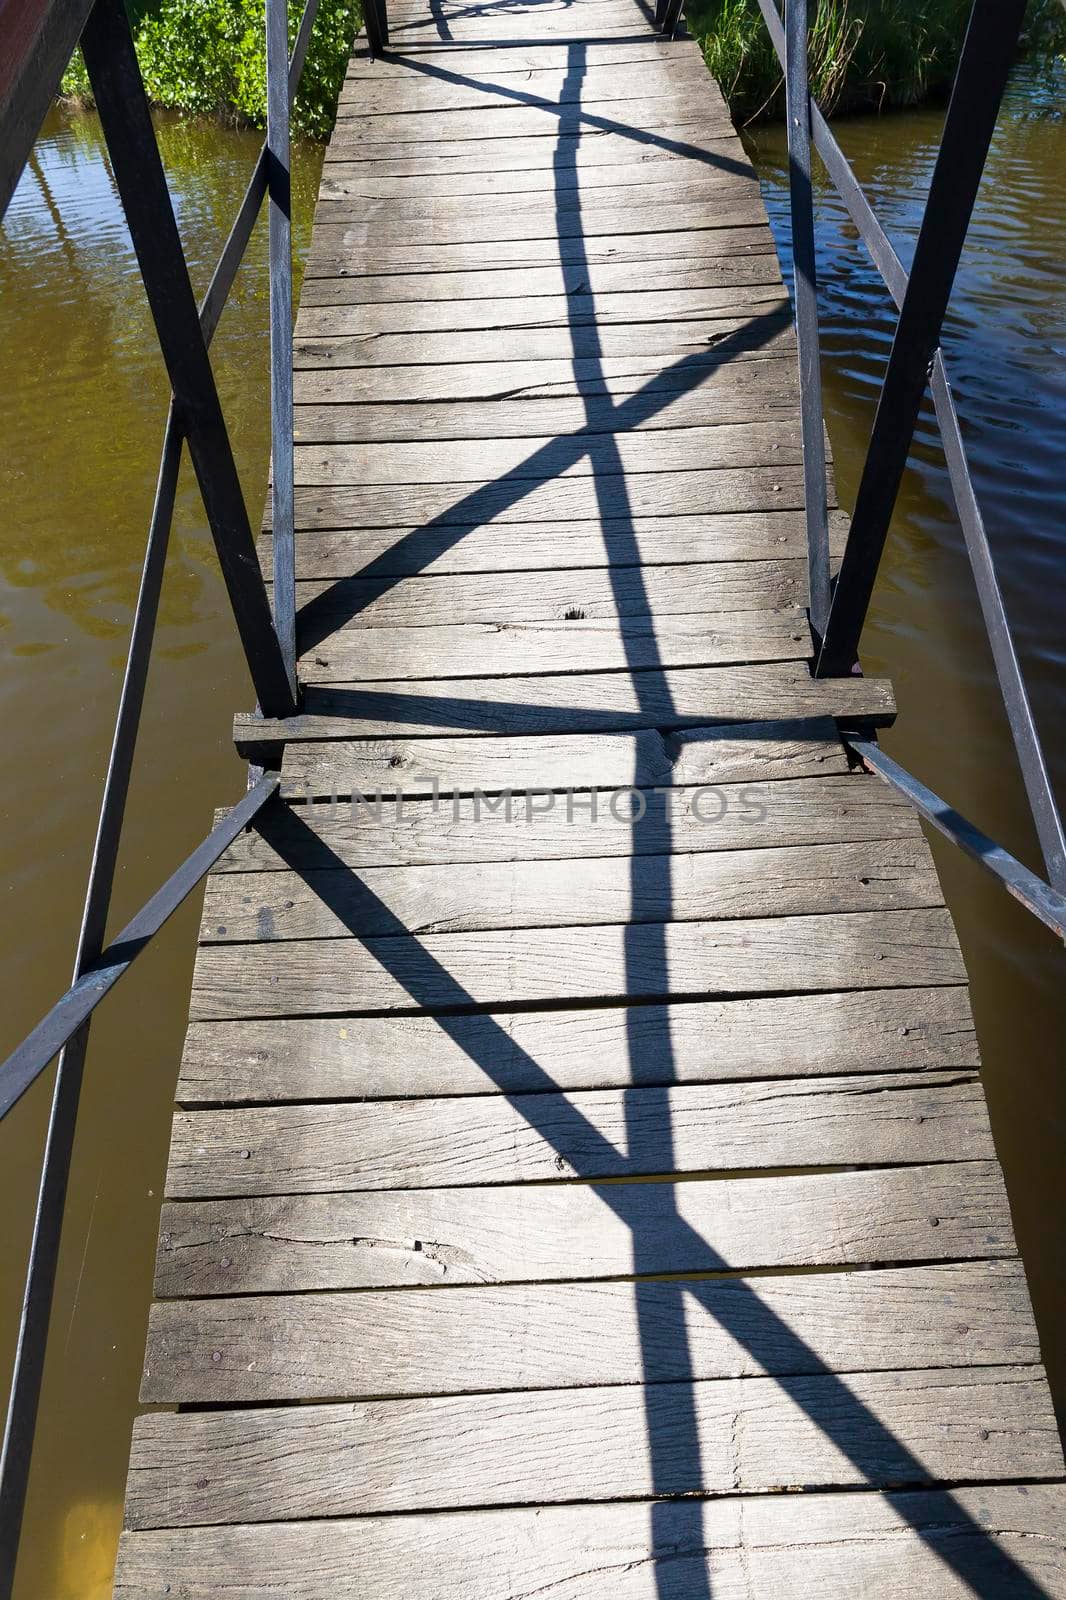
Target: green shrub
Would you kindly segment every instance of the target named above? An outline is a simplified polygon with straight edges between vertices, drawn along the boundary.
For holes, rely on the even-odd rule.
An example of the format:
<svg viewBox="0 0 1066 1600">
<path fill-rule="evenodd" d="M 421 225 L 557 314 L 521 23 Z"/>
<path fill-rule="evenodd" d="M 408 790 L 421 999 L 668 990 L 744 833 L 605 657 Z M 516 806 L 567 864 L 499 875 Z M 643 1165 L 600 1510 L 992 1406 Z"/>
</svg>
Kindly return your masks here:
<svg viewBox="0 0 1066 1600">
<path fill-rule="evenodd" d="M 149 98 L 156 105 L 196 114 L 217 115 L 261 127 L 266 115 L 264 0 L 166 0 L 148 5 L 130 8 L 139 63 Z M 317 138 L 325 137 L 332 128 L 337 97 L 362 9 L 357 0 L 320 0 L 293 118 L 293 128 Z M 79 54 L 63 80 L 62 93 L 88 101 L 91 97 L 87 77 Z M 295 37 L 303 7 L 302 0 L 289 0 L 290 43 Z"/>
<path fill-rule="evenodd" d="M 811 8 L 809 71 L 812 91 L 826 113 L 908 106 L 948 93 L 971 6 L 970 0 L 818 0 Z M 781 71 L 756 0 L 689 0 L 687 15 L 691 29 L 701 43 L 708 66 L 722 86 L 735 116 L 741 120 L 783 115 L 784 95 Z M 1032 53 L 1048 56 L 1066 51 L 1066 12 L 1059 0 L 1031 0 L 1023 46 Z"/>
</svg>

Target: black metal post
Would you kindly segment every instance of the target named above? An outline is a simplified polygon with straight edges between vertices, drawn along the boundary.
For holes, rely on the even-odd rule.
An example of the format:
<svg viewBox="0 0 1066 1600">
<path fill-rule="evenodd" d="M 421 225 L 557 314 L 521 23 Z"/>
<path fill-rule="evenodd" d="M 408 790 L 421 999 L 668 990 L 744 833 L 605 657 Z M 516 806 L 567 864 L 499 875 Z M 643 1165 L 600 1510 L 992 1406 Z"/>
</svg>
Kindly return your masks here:
<svg viewBox="0 0 1066 1600">
<path fill-rule="evenodd" d="M 122 0 L 97 0 L 82 38 L 82 49 L 154 321 L 230 599 L 259 701 L 282 716 L 292 713 L 295 703 L 269 608 L 247 512 L 203 336 Z"/>
<path fill-rule="evenodd" d="M 1026 0 L 974 0 L 907 287 L 879 400 L 843 561 L 834 588 L 829 617 L 816 669 L 819 675 L 848 674 L 856 661 L 860 638 L 933 357 L 1012 61 Z"/>
<path fill-rule="evenodd" d="M 295 614 L 292 278 L 290 144 L 290 103 L 287 23 L 287 0 L 266 0 L 267 168 L 269 203 L 269 271 L 272 455 L 271 485 L 274 622 L 293 701 L 298 698 L 296 678 Z"/>
<path fill-rule="evenodd" d="M 389 42 L 387 0 L 364 0 L 364 17 L 367 39 L 374 55 L 381 55 L 387 49 Z"/>
<path fill-rule="evenodd" d="M 656 30 L 668 37 L 674 33 L 680 22 L 683 5 L 683 0 L 657 0 L 655 15 L 655 26 Z"/>
<path fill-rule="evenodd" d="M 786 66 L 786 105 L 791 217 L 808 560 L 810 625 L 819 644 L 827 624 L 830 598 L 830 566 L 826 471 L 819 344 L 808 71 L 808 0 L 785 0 Z"/>
</svg>

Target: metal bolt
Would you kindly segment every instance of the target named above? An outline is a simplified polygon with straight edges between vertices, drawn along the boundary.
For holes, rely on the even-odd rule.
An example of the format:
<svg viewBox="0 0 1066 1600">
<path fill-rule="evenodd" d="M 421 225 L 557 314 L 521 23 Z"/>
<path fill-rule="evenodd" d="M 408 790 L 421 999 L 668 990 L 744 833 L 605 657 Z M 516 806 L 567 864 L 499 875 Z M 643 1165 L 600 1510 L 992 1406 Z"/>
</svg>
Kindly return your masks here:
<svg viewBox="0 0 1066 1600">
<path fill-rule="evenodd" d="M 211 1359 L 213 1363 L 219 1363 L 222 1358 L 222 1351 L 217 1350 L 212 1353 Z"/>
<path fill-rule="evenodd" d="M 250 1149 L 242 1149 L 240 1152 L 241 1159 L 250 1159 L 251 1152 Z"/>
</svg>

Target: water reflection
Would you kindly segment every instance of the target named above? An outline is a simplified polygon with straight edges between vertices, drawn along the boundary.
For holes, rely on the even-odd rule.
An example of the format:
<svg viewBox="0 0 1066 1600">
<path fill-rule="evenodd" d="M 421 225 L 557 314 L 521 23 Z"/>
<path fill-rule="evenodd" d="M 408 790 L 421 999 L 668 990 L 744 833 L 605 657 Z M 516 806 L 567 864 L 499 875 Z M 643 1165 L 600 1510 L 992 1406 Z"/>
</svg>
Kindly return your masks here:
<svg viewBox="0 0 1066 1600">
<path fill-rule="evenodd" d="M 1065 74 L 1019 69 L 1010 84 L 963 257 L 944 338 L 973 473 L 1054 781 L 1066 797 L 1066 678 L 1062 621 L 1066 608 L 1066 388 L 1062 360 L 1066 339 L 1066 291 L 1060 266 L 1066 254 Z M 931 407 L 924 408 L 863 646 L 865 668 L 892 676 L 901 708 L 898 725 L 884 740 L 891 753 L 1035 868 L 1040 861 L 950 492 Z M 975 867 L 937 836 L 933 843 L 970 969 L 993 1120 L 1060 1414 L 1066 1411 L 1066 1263 L 1055 1220 L 1066 1201 L 1066 1076 L 1062 1071 L 1064 956 L 1054 940 Z M 852 506 L 895 319 L 894 309 L 835 192 L 823 180 L 816 195 L 825 402 L 842 505 Z M 941 110 L 838 123 L 837 137 L 905 263 L 909 265 L 942 123 Z M 787 254 L 787 192 L 783 130 L 767 127 L 749 138 L 778 242 Z"/>
<path fill-rule="evenodd" d="M 6 359 L 0 407 L 0 697 L 7 760 L 0 833 L 5 1004 L 3 1054 L 67 983 L 162 438 L 168 388 L 96 117 L 52 111 L 0 231 L 0 335 Z M 172 1092 L 185 1018 L 196 918 L 194 908 L 180 915 L 101 1015 L 95 1030 L 72 1184 L 37 1460 L 19 1577 L 18 1600 L 94 1600 L 107 1595 L 121 1509 L 129 1431 L 136 1402 Z M 230 715 L 253 700 L 192 474 L 183 471 L 115 907 L 116 918 L 129 914 L 209 829 L 213 807 L 242 792 L 244 771 L 231 750 Z M 254 527 L 262 507 L 269 449 L 265 224 L 261 224 L 216 335 L 212 356 Z M 205 288 L 258 151 L 259 136 L 164 116 L 156 124 L 195 287 Z M 10 1223 L 0 1236 L 0 1359 L 6 1386 L 50 1084 L 41 1083 L 0 1129 L 0 1204 Z M 313 146 L 295 151 L 294 222 L 301 247 L 308 235 L 322 153 Z"/>
</svg>

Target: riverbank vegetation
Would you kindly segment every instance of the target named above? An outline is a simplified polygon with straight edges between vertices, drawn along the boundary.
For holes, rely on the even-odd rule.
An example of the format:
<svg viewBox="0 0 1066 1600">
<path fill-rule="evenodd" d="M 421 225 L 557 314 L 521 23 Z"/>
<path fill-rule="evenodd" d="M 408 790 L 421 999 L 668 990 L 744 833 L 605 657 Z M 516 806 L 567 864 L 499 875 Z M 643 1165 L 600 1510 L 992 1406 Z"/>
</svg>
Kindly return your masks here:
<svg viewBox="0 0 1066 1600">
<path fill-rule="evenodd" d="M 908 107 L 945 96 L 949 90 L 972 0 L 812 0 L 809 60 L 811 88 L 826 114 Z M 139 61 L 150 99 L 158 106 L 260 126 L 266 121 L 264 0 L 129 0 Z M 784 115 L 784 81 L 756 0 L 687 0 L 688 25 L 700 42 L 710 71 L 721 84 L 737 123 Z M 361 0 L 321 0 L 294 115 L 294 128 L 315 138 L 328 136 L 353 37 L 361 21 Z M 1066 53 L 1066 11 L 1061 0 L 1030 0 L 1023 46 L 1026 54 L 1049 60 Z M 89 86 L 79 54 L 64 79 L 63 93 L 90 104 Z M 295 37 L 303 0 L 290 0 L 290 36 Z"/>
<path fill-rule="evenodd" d="M 809 54 L 810 89 L 827 115 L 912 106 L 946 96 L 950 88 L 972 0 L 812 0 Z M 709 68 L 721 85 L 737 122 L 784 116 L 784 81 L 757 0 L 689 0 L 686 10 L 689 26 L 700 42 Z M 1066 12 L 1060 0 L 1030 0 L 1023 47 L 1026 54 L 1050 61 L 1066 52 Z"/>
<path fill-rule="evenodd" d="M 139 62 L 149 99 L 158 106 L 245 124 L 264 125 L 266 112 L 264 0 L 136 0 L 129 7 Z M 337 98 L 362 10 L 358 0 L 320 0 L 293 118 L 294 129 L 312 137 L 324 138 L 332 128 Z M 64 96 L 90 105 L 91 92 L 79 52 L 72 62 L 61 87 Z M 302 0 L 289 0 L 290 40 L 294 39 L 303 7 Z"/>
</svg>

